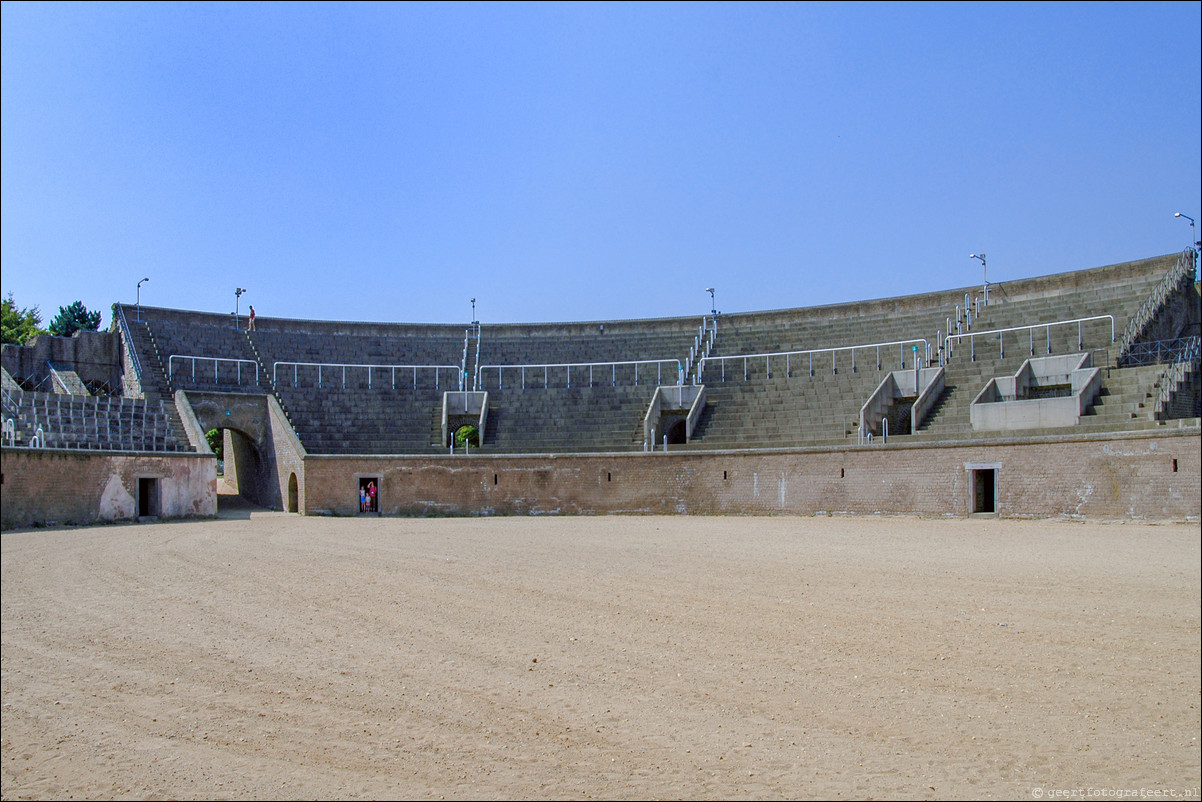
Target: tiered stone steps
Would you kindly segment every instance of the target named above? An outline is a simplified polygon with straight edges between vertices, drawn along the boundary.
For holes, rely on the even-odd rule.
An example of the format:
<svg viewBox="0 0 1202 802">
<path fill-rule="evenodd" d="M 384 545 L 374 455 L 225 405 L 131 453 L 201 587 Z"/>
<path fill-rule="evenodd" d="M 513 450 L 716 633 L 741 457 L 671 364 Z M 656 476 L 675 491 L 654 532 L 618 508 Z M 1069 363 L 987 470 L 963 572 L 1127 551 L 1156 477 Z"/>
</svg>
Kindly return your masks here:
<svg viewBox="0 0 1202 802">
<path fill-rule="evenodd" d="M 148 399 L 181 388 L 276 394 L 310 454 L 420 454 L 446 451 L 440 426 L 443 393 L 465 385 L 489 393 L 488 423 L 478 450 L 485 453 L 553 453 L 643 449 L 643 419 L 656 386 L 677 384 L 676 361 L 652 367 L 651 360 L 687 360 L 702 317 L 583 323 L 480 326 L 477 362 L 475 331 L 465 338 L 471 352 L 464 366 L 465 326 L 258 319 L 254 333 L 237 328 L 227 316 L 143 307 L 141 324 L 129 318 L 133 345 L 141 356 Z M 1157 368 L 1117 368 L 1112 339 L 1150 293 L 1176 256 L 992 285 L 989 304 L 977 310 L 979 287 L 840 305 L 719 316 L 713 350 L 700 378 L 709 401 L 688 444 L 676 449 L 759 448 L 856 444 L 860 409 L 889 371 L 915 367 L 910 341 L 926 339 L 931 365 L 944 361 L 947 388 L 917 432 L 889 437 L 925 441 L 1005 436 L 971 431 L 970 403 L 992 377 L 1013 375 L 1028 357 L 1055 354 L 1088 352 L 1105 372 L 1101 393 L 1074 431 L 1127 431 L 1155 425 L 1147 407 L 1156 390 Z M 949 354 L 940 351 L 942 337 L 960 309 L 962 334 L 969 331 L 963 309 L 966 292 L 973 309 L 973 342 L 961 337 Z M 1071 326 L 1002 335 L 984 332 L 1100 315 L 1115 318 Z M 742 355 L 833 349 L 902 341 L 908 344 L 855 350 L 820 354 L 741 360 Z M 365 364 L 443 366 L 418 371 L 328 367 Z M 212 365 L 215 357 L 259 366 L 258 378 L 238 376 L 233 363 Z M 210 359 L 177 363 L 169 383 L 166 372 L 170 354 L 187 354 Z M 275 363 L 321 363 L 325 368 L 283 366 L 272 381 Z M 543 368 L 535 366 L 598 363 L 601 367 Z"/>
<path fill-rule="evenodd" d="M 157 400 L 130 399 L 118 396 L 81 396 L 36 392 L 19 392 L 6 397 L 5 416 L 13 419 L 15 426 L 15 446 L 30 446 L 41 429 L 42 447 L 53 448 L 127 451 L 186 452 L 193 450 L 176 415 L 169 413 L 167 407 Z"/>
</svg>

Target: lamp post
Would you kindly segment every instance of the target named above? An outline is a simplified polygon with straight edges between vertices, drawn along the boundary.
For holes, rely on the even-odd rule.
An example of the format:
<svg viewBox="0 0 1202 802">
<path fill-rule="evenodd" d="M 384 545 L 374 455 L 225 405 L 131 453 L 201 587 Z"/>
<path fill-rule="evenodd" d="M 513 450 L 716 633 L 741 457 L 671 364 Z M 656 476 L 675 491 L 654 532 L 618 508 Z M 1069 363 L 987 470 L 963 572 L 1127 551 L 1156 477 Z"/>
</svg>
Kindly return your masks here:
<svg viewBox="0 0 1202 802">
<path fill-rule="evenodd" d="M 1189 222 L 1191 229 L 1191 248 L 1195 253 L 1195 281 L 1202 270 L 1202 266 L 1198 266 L 1198 259 L 1197 255 L 1202 249 L 1202 242 L 1197 241 L 1194 219 L 1178 211 L 1174 216 L 1178 218 L 1183 218 Z"/>
<path fill-rule="evenodd" d="M 988 282 L 987 278 L 986 253 L 974 254 L 970 254 L 970 258 L 978 259 L 981 263 L 983 268 L 983 296 L 985 305 L 988 306 Z"/>
<path fill-rule="evenodd" d="M 711 296 L 711 315 L 717 316 L 716 315 L 715 288 L 711 287 L 706 289 L 706 293 L 707 291 Z"/>
<path fill-rule="evenodd" d="M 473 325 L 477 323 L 475 307 L 476 307 L 476 298 L 472 297 L 470 301 L 472 305 L 472 321 L 471 321 Z"/>
<path fill-rule="evenodd" d="M 141 279 L 137 284 L 137 299 L 136 303 L 137 311 L 137 319 L 140 323 L 141 320 L 140 311 L 140 288 L 142 284 L 149 281 L 148 277 Z"/>
<path fill-rule="evenodd" d="M 1188 221 L 1191 227 L 1191 245 L 1194 247 L 1199 247 L 1199 243 L 1197 242 L 1195 226 L 1195 221 L 1193 218 L 1183 214 L 1183 213 L 1178 212 L 1173 215 L 1177 218 L 1182 218 Z"/>
<path fill-rule="evenodd" d="M 235 289 L 236 302 L 235 319 L 235 328 L 240 328 L 239 305 L 241 295 L 248 290 L 239 287 Z"/>
</svg>

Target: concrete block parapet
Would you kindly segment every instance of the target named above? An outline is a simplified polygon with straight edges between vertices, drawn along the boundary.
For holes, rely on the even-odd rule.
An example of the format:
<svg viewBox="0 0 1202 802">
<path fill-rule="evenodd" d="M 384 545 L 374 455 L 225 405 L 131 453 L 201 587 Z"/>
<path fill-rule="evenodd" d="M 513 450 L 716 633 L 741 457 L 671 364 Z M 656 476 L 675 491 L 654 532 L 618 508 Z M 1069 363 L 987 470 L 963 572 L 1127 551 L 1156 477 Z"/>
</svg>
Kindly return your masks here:
<svg viewBox="0 0 1202 802">
<path fill-rule="evenodd" d="M 1080 354 L 1027 359 L 1013 377 L 996 377 L 990 380 L 973 401 L 971 408 L 972 429 L 977 431 L 1056 428 L 1076 425 L 1101 390 L 1101 368 L 1090 368 L 1090 355 Z M 1051 397 L 1037 397 L 1039 388 L 1055 389 Z M 1062 395 L 1058 388 L 1065 388 Z"/>
</svg>

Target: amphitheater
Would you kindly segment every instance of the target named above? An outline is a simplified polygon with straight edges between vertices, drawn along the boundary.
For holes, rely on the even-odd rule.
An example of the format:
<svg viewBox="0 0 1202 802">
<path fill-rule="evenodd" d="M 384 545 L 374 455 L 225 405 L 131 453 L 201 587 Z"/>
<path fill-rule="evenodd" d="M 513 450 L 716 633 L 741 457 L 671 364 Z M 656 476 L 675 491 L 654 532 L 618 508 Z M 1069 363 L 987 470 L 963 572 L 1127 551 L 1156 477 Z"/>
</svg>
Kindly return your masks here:
<svg viewBox="0 0 1202 802">
<path fill-rule="evenodd" d="M 306 515 L 743 514 L 896 513 L 941 516 L 1197 519 L 1199 515 L 1199 302 L 1193 250 L 1134 262 L 941 292 L 828 306 L 681 318 L 517 325 L 365 323 L 259 318 L 254 332 L 234 316 L 115 303 L 111 330 L 4 347 L 3 526 L 215 515 L 218 464 L 204 433 L 223 432 L 223 480 L 252 504 Z M 466 425 L 476 436 L 456 442 Z"/>
<path fill-rule="evenodd" d="M 701 317 L 527 325 L 418 325 L 259 319 L 253 332 L 234 316 L 115 304 L 111 330 L 3 347 L 4 389 L 0 795 L 5 799 L 471 799 L 1198 798 L 1200 510 L 1199 301 L 1194 252 L 1029 279 L 851 304 Z M 221 466 L 206 434 L 221 432 Z"/>
</svg>

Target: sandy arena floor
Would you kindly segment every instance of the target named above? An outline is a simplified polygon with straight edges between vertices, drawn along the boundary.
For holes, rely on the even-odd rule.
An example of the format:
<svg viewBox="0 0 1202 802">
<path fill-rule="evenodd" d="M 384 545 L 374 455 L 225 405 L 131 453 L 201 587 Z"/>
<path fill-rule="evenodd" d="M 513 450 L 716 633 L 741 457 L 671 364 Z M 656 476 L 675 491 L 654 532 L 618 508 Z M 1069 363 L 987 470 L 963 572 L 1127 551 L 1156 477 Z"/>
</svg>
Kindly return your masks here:
<svg viewBox="0 0 1202 802">
<path fill-rule="evenodd" d="M 462 799 L 947 798 L 1112 798 L 1121 791 L 1198 793 L 1200 770 L 1200 528 L 1197 523 L 1160 525 L 895 518 L 766 518 L 632 517 L 453 519 L 330 519 L 244 511 L 215 521 L 4 533 L 2 541 L 2 795 L 5 800 L 64 798 L 458 798 Z"/>
</svg>

